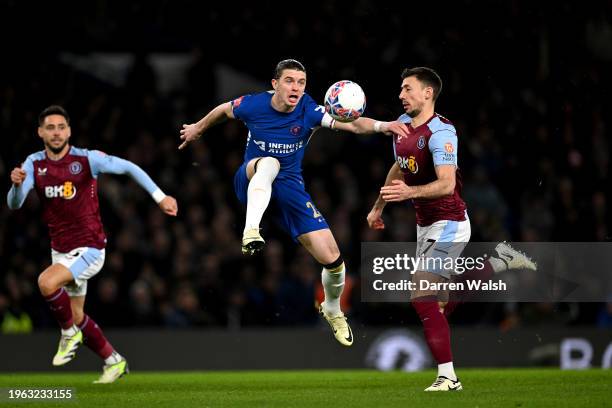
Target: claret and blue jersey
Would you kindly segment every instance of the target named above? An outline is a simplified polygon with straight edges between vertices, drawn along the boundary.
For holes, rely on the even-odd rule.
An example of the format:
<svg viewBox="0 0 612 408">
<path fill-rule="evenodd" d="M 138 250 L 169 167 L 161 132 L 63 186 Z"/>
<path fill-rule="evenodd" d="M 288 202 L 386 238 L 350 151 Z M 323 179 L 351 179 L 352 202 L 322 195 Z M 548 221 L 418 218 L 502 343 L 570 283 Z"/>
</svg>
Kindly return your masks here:
<svg viewBox="0 0 612 408">
<path fill-rule="evenodd" d="M 452 195 L 433 199 L 413 199 L 418 226 L 428 226 L 440 220 L 462 221 L 466 219 L 466 206 L 461 197 L 462 183 L 461 173 L 458 166 L 458 140 L 455 128 L 450 121 L 440 115 L 435 114 L 426 122 L 415 128 L 411 125 L 412 119 L 404 113 L 398 120 L 408 125 L 409 137 L 404 137 L 395 135 L 393 139 L 394 155 L 404 177 L 404 181 L 409 185 L 424 185 L 437 180 L 435 166 L 446 165 L 453 165 L 457 167 L 455 188 Z"/>
<path fill-rule="evenodd" d="M 29 155 L 21 167 L 26 172 L 26 180 L 18 187 L 12 186 L 7 197 L 8 206 L 13 209 L 21 207 L 31 189 L 35 188 L 43 204 L 43 218 L 48 226 L 51 239 L 51 247 L 58 252 L 66 253 L 77 247 L 105 248 L 106 240 L 100 216 L 97 188 L 97 178 L 102 173 L 128 174 L 146 190 L 151 194 L 159 188 L 141 168 L 129 161 L 101 152 L 78 148 L 72 146 L 66 155 L 57 161 L 49 159 L 44 150 Z"/>
</svg>

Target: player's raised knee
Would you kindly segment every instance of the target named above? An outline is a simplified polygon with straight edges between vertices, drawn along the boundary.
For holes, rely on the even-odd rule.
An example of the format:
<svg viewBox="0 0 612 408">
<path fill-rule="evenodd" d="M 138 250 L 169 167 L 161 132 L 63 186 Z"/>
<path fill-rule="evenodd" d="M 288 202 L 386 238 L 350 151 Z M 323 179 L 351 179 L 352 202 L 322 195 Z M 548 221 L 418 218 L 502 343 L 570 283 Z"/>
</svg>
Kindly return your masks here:
<svg viewBox="0 0 612 408">
<path fill-rule="evenodd" d="M 58 288 L 51 274 L 47 272 L 44 272 L 39 275 L 38 280 L 38 285 L 40 290 L 43 295 L 48 295 L 52 293 L 58 289 Z"/>
<path fill-rule="evenodd" d="M 256 158 L 249 161 L 246 168 L 247 178 L 250 180 L 256 173 L 268 175 L 271 177 L 275 178 L 279 171 L 281 166 L 279 160 L 273 157 L 259 157 L 261 158 Z"/>
<path fill-rule="evenodd" d="M 280 169 L 280 164 L 279 160 L 273 157 L 265 157 L 260 159 L 256 164 L 255 162 L 255 172 L 256 172 L 260 169 L 266 168 L 267 169 L 278 172 Z"/>
</svg>

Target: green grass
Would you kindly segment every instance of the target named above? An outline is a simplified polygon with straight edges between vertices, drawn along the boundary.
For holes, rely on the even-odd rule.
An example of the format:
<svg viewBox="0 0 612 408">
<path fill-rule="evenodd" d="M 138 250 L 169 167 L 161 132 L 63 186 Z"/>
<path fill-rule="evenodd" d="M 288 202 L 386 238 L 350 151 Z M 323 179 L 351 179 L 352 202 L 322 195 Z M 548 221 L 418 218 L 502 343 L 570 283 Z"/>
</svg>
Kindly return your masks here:
<svg viewBox="0 0 612 408">
<path fill-rule="evenodd" d="M 94 385 L 90 383 L 100 374 L 91 372 L 71 374 L 0 374 L 0 387 L 71 387 L 76 389 L 77 401 L 72 403 L 40 403 L 36 405 L 47 407 L 59 406 L 114 407 L 120 406 L 141 407 L 284 407 L 346 408 L 365 407 L 490 407 L 597 407 L 612 406 L 612 371 L 599 370 L 577 371 L 561 371 L 557 369 L 464 369 L 460 371 L 464 392 L 426 393 L 422 390 L 434 380 L 435 372 L 404 373 L 396 372 L 385 373 L 367 370 L 345 371 L 175 372 L 135 372 L 111 385 Z M 32 406 L 32 403 L 18 403 L 13 406 Z M 0 402 L 0 408 L 11 405 L 6 402 Z"/>
</svg>

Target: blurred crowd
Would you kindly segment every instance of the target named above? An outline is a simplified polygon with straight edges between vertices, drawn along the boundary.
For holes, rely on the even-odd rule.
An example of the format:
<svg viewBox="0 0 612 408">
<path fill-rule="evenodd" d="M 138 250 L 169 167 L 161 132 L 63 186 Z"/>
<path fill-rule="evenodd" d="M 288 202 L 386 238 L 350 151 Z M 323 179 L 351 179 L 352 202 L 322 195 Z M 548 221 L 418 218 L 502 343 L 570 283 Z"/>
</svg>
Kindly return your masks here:
<svg viewBox="0 0 612 408">
<path fill-rule="evenodd" d="M 267 243 L 263 255 L 245 259 L 239 250 L 245 212 L 233 194 L 233 175 L 241 163 L 247 132 L 243 124 L 235 120 L 216 127 L 184 151 L 177 151 L 180 124 L 195 121 L 220 102 L 214 65 L 222 63 L 267 83 L 278 60 L 291 57 L 301 60 L 308 70 L 307 92 L 320 102 L 328 85 L 342 78 L 361 83 L 368 97 L 367 116 L 390 121 L 402 113 L 398 96 L 402 67 L 424 65 L 437 69 L 445 84 L 436 109 L 455 124 L 459 137 L 459 163 L 464 176 L 464 196 L 472 222 L 472 241 L 610 241 L 610 211 L 610 100 L 612 57 L 612 7 L 609 2 L 588 8 L 563 0 L 553 9 L 524 0 L 489 5 L 487 20 L 472 12 L 474 1 L 462 0 L 442 12 L 370 4 L 331 2 L 298 15 L 272 3 L 254 9 L 220 5 L 215 9 L 186 12 L 187 2 L 131 2 L 119 11 L 113 2 L 99 1 L 76 11 L 84 17 L 71 19 L 54 32 L 55 37 L 42 39 L 26 52 L 20 49 L 0 69 L 0 131 L 4 142 L 0 154 L 0 174 L 2 198 L 10 187 L 9 172 L 30 154 L 43 148 L 36 134 L 38 112 L 52 103 L 64 104 L 72 118 L 72 144 L 126 158 L 141 166 L 165 191 L 179 199 L 179 217 L 167 218 L 139 186 L 126 177 L 102 175 L 99 182 L 101 213 L 108 239 L 106 263 L 101 273 L 90 282 L 86 310 L 104 327 L 229 327 L 321 324 L 312 303 L 321 296 L 320 267 L 267 217 L 262 226 Z M 309 192 L 333 230 L 349 269 L 343 304 L 355 325 L 416 324 L 417 316 L 407 304 L 361 303 L 359 283 L 360 242 L 365 241 L 415 241 L 415 216 L 410 204 L 387 206 L 385 231 L 368 230 L 365 218 L 394 159 L 390 140 L 379 135 L 363 137 L 321 129 L 313 137 L 304 158 L 304 175 Z M 56 326 L 37 289 L 37 275 L 50 263 L 50 247 L 39 200 L 32 192 L 21 211 L 9 211 L 4 200 L 0 203 L 0 323 L 4 334 Z M 586 324 L 612 327 L 612 302 L 575 304 L 475 304 L 456 310 L 455 324 L 490 324 L 505 329 L 531 324 Z M 90 51 L 130 52 L 136 55 L 125 84 L 117 87 L 66 64 L 60 57 L 62 51 L 83 53 Z M 153 51 L 189 54 L 193 59 L 183 88 L 168 93 L 160 92 L 159 77 L 146 58 Z M 26 11 L 25 4 L 9 2 L 3 6 L 9 31 Z M 31 27 L 42 21 L 46 6 L 41 5 L 40 15 L 32 16 Z"/>
</svg>

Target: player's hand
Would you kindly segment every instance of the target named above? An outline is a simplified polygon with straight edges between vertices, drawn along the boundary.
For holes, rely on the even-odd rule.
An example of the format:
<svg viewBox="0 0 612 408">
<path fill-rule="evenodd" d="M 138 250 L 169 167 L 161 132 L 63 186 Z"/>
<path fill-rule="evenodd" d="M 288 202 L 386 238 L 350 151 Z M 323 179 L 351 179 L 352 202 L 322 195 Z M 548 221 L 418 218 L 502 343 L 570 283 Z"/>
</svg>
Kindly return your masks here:
<svg viewBox="0 0 612 408">
<path fill-rule="evenodd" d="M 24 181 L 26 177 L 26 173 L 23 169 L 19 167 L 15 167 L 12 171 L 10 175 L 10 176 L 12 183 L 16 185 L 16 186 L 20 186 Z"/>
<path fill-rule="evenodd" d="M 404 181 L 395 179 L 396 180 L 392 180 L 392 184 L 381 188 L 380 193 L 384 201 L 389 202 L 397 202 L 406 200 L 414 197 L 414 188 L 406 185 Z"/>
<path fill-rule="evenodd" d="M 159 204 L 159 206 L 165 214 L 172 216 L 176 216 L 178 212 L 178 208 L 176 199 L 171 196 L 166 196 Z"/>
<path fill-rule="evenodd" d="M 404 123 L 397 121 L 393 121 L 391 122 L 384 122 L 381 126 L 381 132 L 387 135 L 391 135 L 395 134 L 401 137 L 409 137 L 408 127 Z"/>
<path fill-rule="evenodd" d="M 193 123 L 193 124 L 182 124 L 183 129 L 179 131 L 181 135 L 180 138 L 183 142 L 178 148 L 179 150 L 185 148 L 190 141 L 199 139 L 202 133 L 198 129 L 197 124 Z"/>
<path fill-rule="evenodd" d="M 367 214 L 367 219 L 368 225 L 371 229 L 380 230 L 384 229 L 385 227 L 384 220 L 383 222 L 382 215 L 382 209 L 380 209 L 372 208 L 372 209 L 368 215 Z"/>
</svg>

